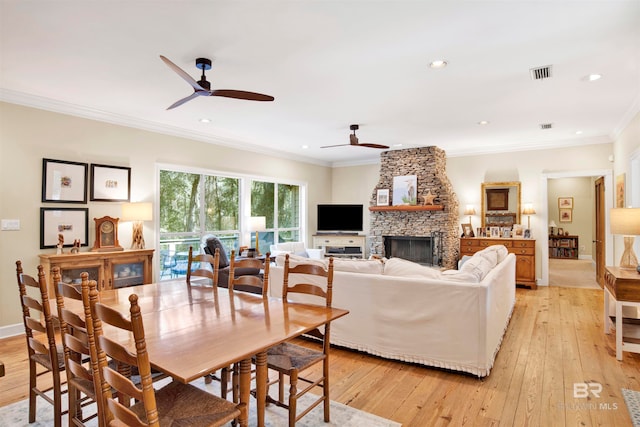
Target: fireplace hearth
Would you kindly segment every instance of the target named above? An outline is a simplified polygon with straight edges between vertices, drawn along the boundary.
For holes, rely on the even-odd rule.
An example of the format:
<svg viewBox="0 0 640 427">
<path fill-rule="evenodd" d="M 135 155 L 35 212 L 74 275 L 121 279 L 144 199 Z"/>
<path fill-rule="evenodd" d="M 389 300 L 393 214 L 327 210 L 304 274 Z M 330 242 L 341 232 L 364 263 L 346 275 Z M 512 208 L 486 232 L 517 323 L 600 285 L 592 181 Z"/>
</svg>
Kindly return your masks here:
<svg viewBox="0 0 640 427">
<path fill-rule="evenodd" d="M 385 258 L 397 257 L 425 265 L 432 266 L 442 266 L 442 233 L 438 232 L 433 232 L 431 236 L 383 236 L 384 242 Z"/>
</svg>

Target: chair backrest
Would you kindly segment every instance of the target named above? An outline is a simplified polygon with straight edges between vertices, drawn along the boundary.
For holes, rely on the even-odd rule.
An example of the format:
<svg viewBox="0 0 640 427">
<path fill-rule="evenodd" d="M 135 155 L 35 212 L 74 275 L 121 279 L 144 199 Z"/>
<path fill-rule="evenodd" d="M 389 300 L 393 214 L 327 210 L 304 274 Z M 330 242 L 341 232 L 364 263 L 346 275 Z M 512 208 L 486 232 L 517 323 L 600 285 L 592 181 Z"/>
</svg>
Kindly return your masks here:
<svg viewBox="0 0 640 427">
<path fill-rule="evenodd" d="M 245 258 L 237 259 L 235 255 L 235 251 L 231 251 L 230 266 L 228 282 L 228 289 L 231 291 L 237 290 L 260 294 L 266 298 L 268 294 L 269 266 L 270 253 L 267 253 L 264 260 L 257 258 Z M 245 275 L 235 276 L 235 270 L 244 268 L 262 270 L 262 277 L 259 275 Z"/>
<path fill-rule="evenodd" d="M 125 318 L 121 313 L 97 301 L 97 293 L 94 289 L 90 289 L 90 304 L 95 340 L 91 345 L 95 346 L 99 364 L 99 377 L 101 382 L 105 421 L 107 425 L 124 425 L 138 427 L 159 426 L 159 420 L 152 381 L 151 370 L 145 339 L 143 323 L 137 295 L 132 293 L 129 297 L 130 307 L 130 319 Z M 103 334 L 103 323 L 131 333 L 135 344 L 136 352 L 132 353 L 124 346 L 110 339 Z M 110 367 L 107 362 L 107 356 L 120 365 L 130 365 L 138 370 L 140 377 L 140 388 L 128 378 Z M 128 402 L 130 398 L 143 402 L 146 416 L 146 420 L 142 420 L 128 408 Z M 112 388 L 120 398 L 115 399 L 112 393 Z"/>
<path fill-rule="evenodd" d="M 193 248 L 191 245 L 189 248 L 188 263 L 186 275 L 186 280 L 188 285 L 191 286 L 191 280 L 192 276 L 204 277 L 211 280 L 214 288 L 217 287 L 218 279 L 218 272 L 219 258 L 220 256 L 219 251 L 216 247 L 214 255 L 204 254 L 193 255 Z M 192 271 L 192 269 L 197 262 L 198 264 L 198 268 Z M 212 271 L 204 267 L 211 265 Z"/>
<path fill-rule="evenodd" d="M 55 286 L 58 317 L 60 323 L 61 335 L 64 351 L 68 382 L 81 390 L 97 403 L 97 416 L 103 415 L 102 401 L 100 397 L 101 386 L 98 380 L 98 363 L 96 353 L 92 354 L 89 341 L 90 332 L 93 340 L 93 329 L 89 303 L 89 287 L 88 272 L 81 273 L 81 285 L 80 289 L 76 286 L 62 282 L 59 268 L 55 266 L 52 270 L 52 276 Z M 65 300 L 74 300 L 82 304 L 83 310 L 83 316 L 77 315 L 77 309 L 67 307 Z M 90 360 L 90 364 L 86 365 L 86 360 Z M 94 288 L 97 283 L 92 280 Z"/>
<path fill-rule="evenodd" d="M 333 262 L 333 257 L 329 258 L 328 269 L 316 264 L 310 264 L 300 263 L 293 267 L 290 266 L 289 254 L 286 253 L 284 269 L 282 298 L 286 301 L 288 301 L 289 294 L 303 294 L 318 297 L 324 300 L 326 307 L 332 307 L 332 293 L 333 273 L 334 269 Z M 328 351 L 329 339 L 330 323 L 327 323 L 324 328 L 324 332 L 319 329 L 312 330 L 308 334 L 324 340 L 324 350 Z M 327 284 L 324 288 L 315 283 L 309 283 L 311 276 L 320 279 Z M 289 285 L 290 280 L 295 284 Z"/>
<path fill-rule="evenodd" d="M 38 265 L 38 280 L 28 275 L 23 273 L 21 261 L 16 261 L 17 279 L 23 315 L 29 358 L 35 358 L 56 373 L 61 362 L 58 358 L 55 336 L 54 320 L 52 316 L 49 301 L 48 290 L 43 265 Z M 46 341 L 41 341 L 34 337 L 34 332 L 46 334 Z M 30 294 L 29 289 L 35 289 L 34 295 Z"/>
</svg>

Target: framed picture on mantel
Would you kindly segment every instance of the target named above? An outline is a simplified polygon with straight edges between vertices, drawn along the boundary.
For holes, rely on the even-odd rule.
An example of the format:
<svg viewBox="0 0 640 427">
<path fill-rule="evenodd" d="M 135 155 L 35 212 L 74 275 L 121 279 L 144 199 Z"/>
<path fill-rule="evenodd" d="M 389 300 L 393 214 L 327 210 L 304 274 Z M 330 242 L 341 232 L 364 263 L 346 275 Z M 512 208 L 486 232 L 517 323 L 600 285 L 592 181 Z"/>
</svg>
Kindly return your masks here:
<svg viewBox="0 0 640 427">
<path fill-rule="evenodd" d="M 389 189 L 378 189 L 377 191 L 377 195 L 376 202 L 377 206 L 388 206 L 389 204 Z"/>
</svg>

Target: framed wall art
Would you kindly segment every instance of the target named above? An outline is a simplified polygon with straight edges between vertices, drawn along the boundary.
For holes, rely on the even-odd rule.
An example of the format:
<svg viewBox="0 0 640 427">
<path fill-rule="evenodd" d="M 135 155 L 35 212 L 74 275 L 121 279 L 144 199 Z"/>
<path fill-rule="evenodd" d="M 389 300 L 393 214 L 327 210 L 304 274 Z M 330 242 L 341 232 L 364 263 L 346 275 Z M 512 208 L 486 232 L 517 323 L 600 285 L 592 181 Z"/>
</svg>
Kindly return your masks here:
<svg viewBox="0 0 640 427">
<path fill-rule="evenodd" d="M 127 167 L 113 166 L 95 164 L 91 164 L 91 174 L 90 201 L 102 201 L 125 202 L 130 201 L 131 168 Z"/>
<path fill-rule="evenodd" d="M 87 189 L 88 163 L 83 163 L 43 158 L 42 169 L 42 202 L 65 203 L 87 203 Z"/>
<path fill-rule="evenodd" d="M 558 200 L 558 208 L 561 209 L 573 209 L 573 197 L 559 197 Z"/>
<path fill-rule="evenodd" d="M 377 192 L 376 198 L 376 202 L 377 206 L 388 206 L 389 204 L 389 189 L 378 189 Z"/>
<path fill-rule="evenodd" d="M 407 175 L 405 176 L 397 176 L 393 178 L 393 206 L 402 205 L 417 205 L 417 175 Z"/>
<path fill-rule="evenodd" d="M 40 249 L 53 248 L 57 246 L 61 237 L 64 241 L 63 247 L 72 247 L 74 240 L 79 239 L 81 246 L 88 246 L 88 208 L 40 208 Z"/>
<path fill-rule="evenodd" d="M 499 189 L 486 189 L 486 195 L 487 199 L 486 203 L 488 211 L 497 210 L 509 210 L 509 188 L 501 188 Z"/>
<path fill-rule="evenodd" d="M 562 222 L 572 222 L 572 209 L 559 209 L 559 221 Z"/>
</svg>

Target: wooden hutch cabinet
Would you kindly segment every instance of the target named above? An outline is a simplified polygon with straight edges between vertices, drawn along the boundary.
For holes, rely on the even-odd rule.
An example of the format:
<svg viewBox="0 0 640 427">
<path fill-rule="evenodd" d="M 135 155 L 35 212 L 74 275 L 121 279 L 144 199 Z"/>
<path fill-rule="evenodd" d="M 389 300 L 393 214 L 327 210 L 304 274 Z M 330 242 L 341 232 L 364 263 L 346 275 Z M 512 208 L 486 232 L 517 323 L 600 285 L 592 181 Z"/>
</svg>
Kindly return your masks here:
<svg viewBox="0 0 640 427">
<path fill-rule="evenodd" d="M 80 273 L 85 272 L 89 273 L 89 280 L 96 280 L 99 290 L 118 288 L 151 283 L 153 279 L 152 268 L 153 249 L 143 249 L 141 250 L 130 250 L 106 252 L 83 252 L 75 254 L 39 254 L 40 262 L 43 266 L 46 273 L 49 286 L 50 295 L 54 295 L 52 275 L 51 271 L 53 267 L 59 267 L 61 271 L 62 281 L 66 283 L 80 283 Z"/>
<path fill-rule="evenodd" d="M 536 279 L 535 256 L 535 240 L 531 239 L 505 238 L 474 238 L 464 237 L 460 239 L 460 258 L 464 255 L 471 255 L 491 245 L 502 244 L 508 249 L 508 252 L 516 255 L 516 283 L 522 285 L 530 287 L 532 289 L 537 289 Z"/>
</svg>

